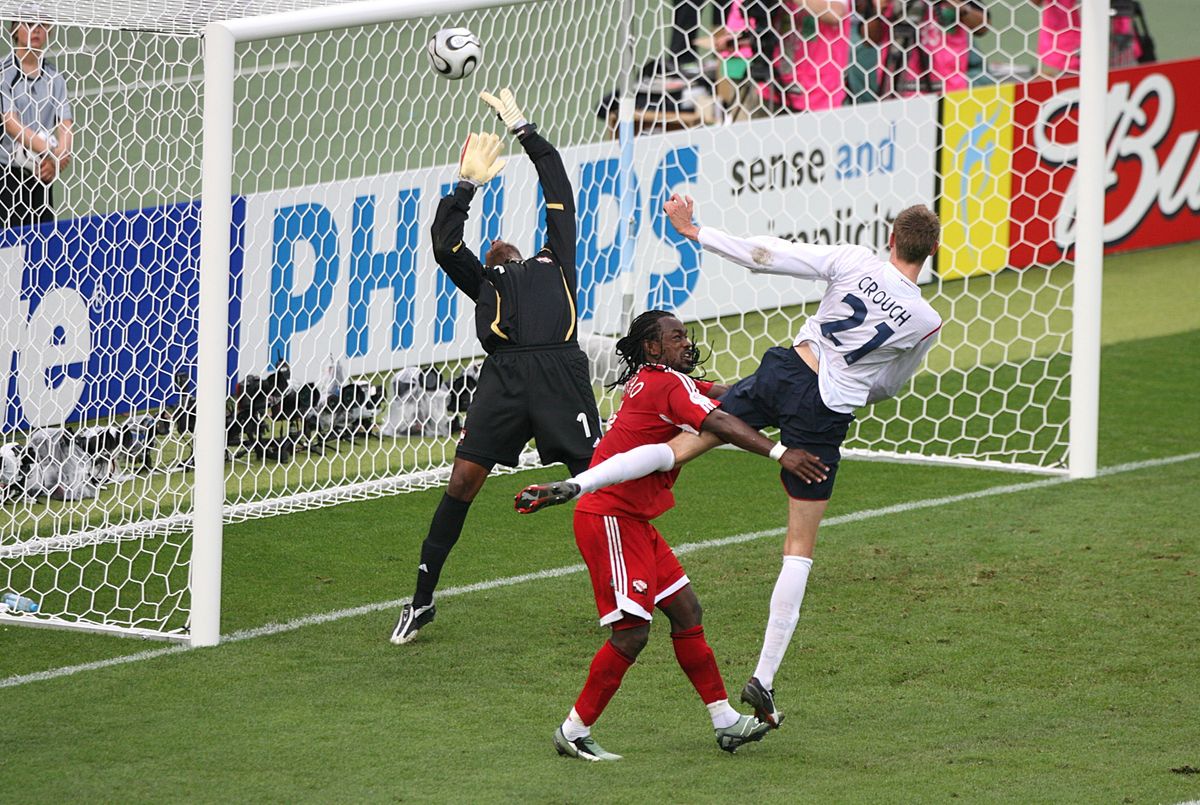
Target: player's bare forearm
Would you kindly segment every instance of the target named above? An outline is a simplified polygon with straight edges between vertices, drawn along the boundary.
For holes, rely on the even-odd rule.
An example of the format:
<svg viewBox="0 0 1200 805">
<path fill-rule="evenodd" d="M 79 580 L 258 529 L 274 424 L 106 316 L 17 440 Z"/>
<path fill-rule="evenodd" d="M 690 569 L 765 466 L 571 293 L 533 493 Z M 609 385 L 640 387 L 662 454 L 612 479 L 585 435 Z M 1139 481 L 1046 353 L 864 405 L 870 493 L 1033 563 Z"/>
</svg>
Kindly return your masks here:
<svg viewBox="0 0 1200 805">
<path fill-rule="evenodd" d="M 682 432 L 668 443 L 675 457 L 675 466 L 681 466 L 685 463 L 724 443 L 718 436 L 708 432 L 697 434 Z"/>
<path fill-rule="evenodd" d="M 698 224 L 694 223 L 694 199 L 689 196 L 681 196 L 677 194 L 673 194 L 664 206 L 664 210 L 669 220 L 678 233 L 689 240 L 698 241 L 699 229 Z"/>
<path fill-rule="evenodd" d="M 770 458 L 775 458 L 771 452 L 777 448 L 777 444 L 738 418 L 717 409 L 713 411 L 705 418 L 702 427 L 706 434 L 713 436 L 750 452 Z M 825 480 L 828 469 L 817 456 L 798 448 L 787 448 L 778 458 L 782 466 L 809 484 Z"/>
<path fill-rule="evenodd" d="M 719 409 L 714 409 L 705 419 L 702 425 L 702 430 L 717 437 L 721 440 L 758 455 L 768 456 L 775 445 L 773 441 L 738 418 L 730 415 Z"/>
</svg>

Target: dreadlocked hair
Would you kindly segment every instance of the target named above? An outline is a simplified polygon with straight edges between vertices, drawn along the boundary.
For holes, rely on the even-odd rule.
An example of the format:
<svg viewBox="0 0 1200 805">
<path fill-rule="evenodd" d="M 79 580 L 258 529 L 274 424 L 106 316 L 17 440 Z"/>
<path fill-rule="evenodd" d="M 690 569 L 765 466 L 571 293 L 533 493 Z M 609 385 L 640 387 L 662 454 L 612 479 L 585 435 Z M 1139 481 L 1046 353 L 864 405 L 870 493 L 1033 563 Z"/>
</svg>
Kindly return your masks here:
<svg viewBox="0 0 1200 805">
<path fill-rule="evenodd" d="M 608 384 L 608 388 L 616 388 L 622 386 L 637 373 L 641 366 L 647 363 L 644 346 L 645 342 L 660 337 L 661 328 L 659 322 L 663 318 L 670 317 L 671 313 L 661 310 L 651 310 L 638 315 L 631 323 L 628 333 L 616 342 L 616 351 L 625 368 L 614 382 Z"/>
<path fill-rule="evenodd" d="M 675 315 L 667 311 L 659 310 L 651 310 L 638 315 L 631 323 L 628 333 L 616 342 L 616 351 L 624 367 L 618 378 L 606 387 L 612 389 L 621 387 L 631 379 L 643 365 L 650 362 L 645 355 L 645 342 L 659 339 L 661 335 L 660 320 Z M 700 350 L 693 342 L 692 352 L 696 367 L 711 354 L 702 356 Z"/>
</svg>

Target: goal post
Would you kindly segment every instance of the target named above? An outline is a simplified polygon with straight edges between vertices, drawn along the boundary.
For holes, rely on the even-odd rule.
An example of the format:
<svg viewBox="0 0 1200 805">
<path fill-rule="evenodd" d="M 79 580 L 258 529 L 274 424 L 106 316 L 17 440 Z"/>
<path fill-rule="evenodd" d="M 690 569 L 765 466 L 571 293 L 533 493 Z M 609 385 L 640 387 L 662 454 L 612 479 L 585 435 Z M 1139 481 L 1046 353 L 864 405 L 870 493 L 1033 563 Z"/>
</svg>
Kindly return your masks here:
<svg viewBox="0 0 1200 805">
<path fill-rule="evenodd" d="M 943 217 L 943 248 L 922 274 L 922 291 L 946 321 L 939 343 L 905 394 L 861 413 L 845 445 L 853 457 L 1092 477 L 1096 473 L 1100 289 L 1104 244 L 1106 56 L 1105 1 L 1086 0 L 1080 85 L 979 80 L 973 88 L 772 116 L 750 109 L 757 88 L 735 70 L 738 57 L 697 36 L 698 68 L 672 72 L 661 61 L 675 4 L 667 0 L 371 0 L 323 6 L 309 0 L 259 0 L 251 17 L 223 18 L 220 10 L 101 20 L 88 4 L 63 10 L 54 35 L 77 100 L 77 166 L 63 175 L 57 222 L 0 233 L 0 309 L 5 313 L 4 440 L 12 447 L 0 509 L 0 589 L 37 599 L 39 612 L 0 612 L 0 623 L 61 627 L 213 645 L 220 640 L 224 525 L 435 486 L 445 482 L 482 350 L 474 334 L 472 305 L 434 265 L 428 232 L 437 200 L 453 186 L 457 152 L 467 132 L 502 129 L 477 99 L 478 91 L 512 87 L 528 116 L 559 148 L 578 198 L 579 325 L 602 413 L 613 410 L 611 341 L 641 309 L 668 308 L 710 349 L 709 376 L 728 383 L 753 372 L 765 348 L 789 342 L 823 291 L 819 283 L 752 275 L 676 237 L 661 210 L 671 192 L 693 195 L 700 221 L 739 234 L 861 244 L 885 254 L 890 219 L 908 204 L 927 203 Z M 500 236 L 532 255 L 545 236 L 536 174 L 518 145 L 508 140 L 508 166 L 473 201 L 464 242 L 479 253 Z M 462 81 L 447 81 L 428 69 L 423 48 L 434 29 L 469 26 L 483 41 L 482 65 Z M 985 59 L 1030 62 L 1036 34 L 1025 0 L 992 4 L 997 31 L 982 47 Z M 1037 116 L 1053 102 L 1068 124 L 1063 135 Z M 1055 161 L 1036 159 L 1041 139 L 1061 137 Z M 415 551 L 427 523 L 403 523 Z M 1038 206 L 1049 184 L 1062 208 Z M 123 99 L 139 92 L 140 113 Z"/>
<path fill-rule="evenodd" d="M 228 344 L 231 208 L 226 200 L 232 198 L 235 62 L 238 43 L 351 28 L 529 1 L 525 0 L 408 0 L 402 4 L 389 0 L 365 0 L 361 2 L 210 23 L 205 28 L 203 163 L 201 198 L 200 310 L 198 336 L 195 475 L 196 505 L 193 533 L 191 639 L 192 646 L 210 646 L 219 642 L 222 541 L 225 498 L 226 354 Z"/>
<path fill-rule="evenodd" d="M 1107 96 L 1109 7 L 1105 0 L 1083 0 L 1082 19 L 1079 126 L 1079 192 L 1073 310 L 1072 386 L 1070 416 L 1069 472 L 1072 478 L 1092 478 L 1097 474 L 1099 425 L 1101 321 L 1106 184 L 1105 145 L 1104 133 L 1106 129 L 1105 100 Z"/>
</svg>

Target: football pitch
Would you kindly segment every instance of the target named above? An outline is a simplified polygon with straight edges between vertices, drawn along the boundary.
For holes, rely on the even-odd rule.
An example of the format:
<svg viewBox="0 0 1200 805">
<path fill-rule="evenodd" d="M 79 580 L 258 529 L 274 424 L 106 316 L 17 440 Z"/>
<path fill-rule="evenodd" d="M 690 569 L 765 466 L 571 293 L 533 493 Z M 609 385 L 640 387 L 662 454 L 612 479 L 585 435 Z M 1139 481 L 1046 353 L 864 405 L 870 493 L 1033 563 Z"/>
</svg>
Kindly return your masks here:
<svg viewBox="0 0 1200 805">
<path fill-rule="evenodd" d="M 416 553 L 441 490 L 230 526 L 225 538 L 224 644 L 199 651 L 110 637 L 9 627 L 0 630 L 0 703 L 8 745 L 0 755 L 0 792 L 7 800 L 50 801 L 787 802 L 1175 802 L 1200 799 L 1199 645 L 1200 561 L 1200 340 L 1198 244 L 1110 259 L 1106 283 L 1099 479 L 1078 482 L 986 470 L 847 461 L 821 537 L 799 628 L 776 682 L 784 727 L 731 757 L 717 750 L 704 708 L 676 665 L 663 621 L 594 732 L 624 762 L 595 766 L 556 757 L 549 738 L 575 699 L 592 654 L 604 638 L 571 534 L 568 506 L 525 518 L 511 513 L 512 494 L 526 482 L 562 476 L 561 468 L 493 478 L 482 491 L 443 578 L 438 618 L 411 646 L 393 647 L 386 641 L 402 596 L 411 591 Z M 733 698 L 754 667 L 780 552 L 785 509 L 776 472 L 758 457 L 719 450 L 685 469 L 677 489 L 678 507 L 657 522 L 677 550 L 705 607 L 706 630 Z"/>
</svg>

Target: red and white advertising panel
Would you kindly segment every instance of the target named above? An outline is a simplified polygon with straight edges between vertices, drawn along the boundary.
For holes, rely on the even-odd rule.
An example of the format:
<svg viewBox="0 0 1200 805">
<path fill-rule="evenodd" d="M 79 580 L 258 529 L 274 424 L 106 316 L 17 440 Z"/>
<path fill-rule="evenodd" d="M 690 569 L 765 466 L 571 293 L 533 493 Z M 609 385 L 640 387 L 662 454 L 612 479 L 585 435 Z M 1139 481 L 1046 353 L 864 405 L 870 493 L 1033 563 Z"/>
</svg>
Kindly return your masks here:
<svg viewBox="0 0 1200 805">
<path fill-rule="evenodd" d="M 1106 140 L 1106 192 L 1104 237 L 1107 254 L 1200 239 L 1200 104 L 1186 102 L 1200 72 L 1200 60 L 1183 60 L 1112 71 L 1109 81 Z M 1037 81 L 1017 87 L 1013 113 L 1013 137 L 1010 265 L 1015 268 L 1052 264 L 1068 258 L 1075 239 L 1076 165 L 1078 153 L 1078 79 L 1073 77 L 1050 81 Z"/>
</svg>

